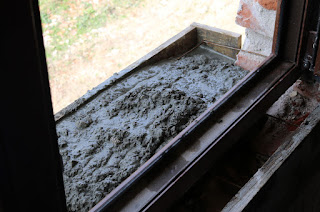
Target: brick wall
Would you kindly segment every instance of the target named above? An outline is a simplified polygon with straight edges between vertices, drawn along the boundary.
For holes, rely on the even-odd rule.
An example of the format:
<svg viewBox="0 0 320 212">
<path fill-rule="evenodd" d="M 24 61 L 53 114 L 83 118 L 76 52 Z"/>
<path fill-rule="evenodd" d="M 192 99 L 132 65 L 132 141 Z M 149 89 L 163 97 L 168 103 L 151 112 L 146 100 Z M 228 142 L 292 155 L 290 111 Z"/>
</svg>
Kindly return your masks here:
<svg viewBox="0 0 320 212">
<path fill-rule="evenodd" d="M 255 55 L 242 51 L 238 54 L 236 64 L 248 70 L 253 70 L 268 56 L 269 56 L 272 50 L 273 32 L 274 34 L 275 21 L 277 4 L 277 0 L 240 0 L 239 8 L 236 19 L 237 24 L 246 28 L 246 37 L 242 49 L 249 51 L 255 52 L 264 56 Z"/>
</svg>

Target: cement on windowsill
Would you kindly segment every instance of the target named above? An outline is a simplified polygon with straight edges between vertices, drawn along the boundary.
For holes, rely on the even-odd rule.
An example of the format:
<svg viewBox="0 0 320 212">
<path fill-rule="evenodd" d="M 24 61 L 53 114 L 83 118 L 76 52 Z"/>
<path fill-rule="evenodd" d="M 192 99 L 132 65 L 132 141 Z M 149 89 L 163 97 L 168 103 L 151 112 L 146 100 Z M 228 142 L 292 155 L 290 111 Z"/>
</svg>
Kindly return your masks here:
<svg viewBox="0 0 320 212">
<path fill-rule="evenodd" d="M 173 59 L 166 60 L 151 66 L 145 67 L 106 90 L 72 114 L 57 123 L 58 142 L 64 165 L 64 178 L 68 211 L 87 211 L 97 203 L 144 163 L 156 152 L 181 131 L 214 102 L 229 90 L 248 73 L 240 68 L 211 56 L 196 52 L 179 60 Z"/>
</svg>

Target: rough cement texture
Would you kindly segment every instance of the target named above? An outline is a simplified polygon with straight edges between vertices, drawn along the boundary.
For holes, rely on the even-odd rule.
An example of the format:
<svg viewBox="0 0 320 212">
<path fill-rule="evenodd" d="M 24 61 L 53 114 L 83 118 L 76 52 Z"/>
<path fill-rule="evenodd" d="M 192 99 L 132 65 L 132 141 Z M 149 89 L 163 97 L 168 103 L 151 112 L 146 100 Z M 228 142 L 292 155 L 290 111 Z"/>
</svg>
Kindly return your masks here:
<svg viewBox="0 0 320 212">
<path fill-rule="evenodd" d="M 265 57 L 258 55 L 242 51 L 237 55 L 237 59 L 236 64 L 240 66 L 246 70 L 250 70 L 251 71 L 258 67 L 272 52 L 272 47 L 273 39 L 271 38 L 258 33 L 253 30 L 247 27 L 246 32 L 246 38 L 244 43 L 242 49 L 263 55 L 265 55 Z"/>
<path fill-rule="evenodd" d="M 300 125 L 302 121 L 301 122 L 301 117 L 305 117 L 304 119 L 317 107 L 320 101 L 317 96 L 319 92 L 318 89 L 320 83 L 314 82 L 306 82 L 302 80 L 298 80 L 279 98 L 267 112 L 269 114 L 290 122 L 296 125 Z"/>
<path fill-rule="evenodd" d="M 309 115 L 319 104 L 320 99 L 317 98 L 319 92 L 318 90 L 319 84 L 314 82 L 309 83 L 302 80 L 298 80 L 268 109 L 267 114 L 271 115 L 266 122 L 261 132 L 257 137 L 253 143 L 254 148 L 256 152 L 268 157 L 271 156 L 286 139 L 294 134 L 296 130 Z"/>
<path fill-rule="evenodd" d="M 244 43 L 243 45 L 243 49 L 246 50 L 252 51 L 263 55 L 268 56 L 271 54 L 272 50 L 273 39 L 272 37 L 268 37 L 258 33 L 251 29 L 247 28 L 245 34 L 246 34 L 246 38 Z M 257 56 L 253 54 L 252 54 L 249 56 Z"/>
<path fill-rule="evenodd" d="M 87 211 L 97 203 L 151 157 L 154 153 L 182 130 L 210 105 L 218 99 L 248 73 L 230 64 L 201 55 L 197 55 L 187 56 L 179 60 L 168 60 L 155 65 L 146 67 L 142 69 L 100 94 L 73 114 L 65 118 L 57 124 L 58 141 L 64 164 L 64 179 L 68 211 Z"/>
</svg>

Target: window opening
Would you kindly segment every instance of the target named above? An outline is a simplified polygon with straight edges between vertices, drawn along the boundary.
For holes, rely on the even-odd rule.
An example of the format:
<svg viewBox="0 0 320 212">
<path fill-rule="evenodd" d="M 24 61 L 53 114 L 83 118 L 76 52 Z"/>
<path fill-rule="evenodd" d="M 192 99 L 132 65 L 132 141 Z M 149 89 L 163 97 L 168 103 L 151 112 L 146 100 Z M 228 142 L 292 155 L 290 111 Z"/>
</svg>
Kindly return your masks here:
<svg viewBox="0 0 320 212">
<path fill-rule="evenodd" d="M 200 56 L 206 50 L 207 46 L 218 46 L 236 50 L 237 48 L 205 40 L 190 53 L 191 57 L 180 57 L 174 60 L 171 65 L 162 64 L 161 68 L 169 70 L 164 76 L 160 76 L 153 82 L 146 82 L 158 68 L 150 66 L 155 71 L 147 72 L 144 78 L 138 75 L 132 75 L 127 84 L 118 83 L 106 93 L 95 97 L 97 101 L 91 101 L 72 115 L 57 123 L 60 151 L 64 160 L 67 203 L 69 211 L 88 210 L 109 193 L 160 149 L 193 121 L 212 104 L 226 93 L 248 73 L 255 70 L 272 52 L 273 31 L 276 13 L 274 6 L 266 5 L 259 1 L 243 0 L 239 2 L 229 1 L 125 1 L 69 1 L 41 0 L 40 5 L 54 110 L 57 112 L 115 73 L 137 60 L 194 22 L 198 22 L 245 35 L 243 50 L 239 52 L 235 65 L 244 68 L 235 67 L 236 71 L 232 70 L 233 65 L 208 63 L 213 58 Z M 168 77 L 177 81 L 181 78 L 170 75 L 170 68 L 188 68 L 194 71 L 205 64 L 218 69 L 228 67 L 228 72 L 221 73 L 223 83 L 216 81 L 215 89 L 220 90 L 220 93 L 206 96 L 201 92 L 208 93 L 211 87 L 200 89 L 196 88 L 191 92 L 195 99 L 182 91 L 202 81 L 206 82 L 214 79 L 199 70 L 199 78 L 191 78 L 170 90 L 160 83 Z M 155 104 L 168 101 L 160 110 L 149 110 Z M 128 111 L 141 117 L 135 122 L 129 122 L 135 119 Z M 144 85 L 130 93 L 137 83 Z M 201 108 L 205 98 L 210 99 L 208 104 Z M 110 107 L 102 113 L 97 112 L 99 108 Z M 84 173 L 82 171 L 92 167 L 99 167 Z M 149 83 L 158 84 L 148 90 Z M 135 147 L 140 146 L 145 147 L 145 152 Z M 149 119 L 144 118 L 145 113 L 153 118 Z M 123 103 L 131 98 L 130 104 Z M 228 81 L 230 85 L 222 86 Z M 168 117 L 163 116 L 171 111 Z M 188 65 L 181 66 L 181 62 Z M 83 173 L 88 176 L 82 178 Z M 134 133 L 138 130 L 143 133 Z M 133 140 L 140 141 L 134 144 Z M 129 121 L 123 121 L 126 117 Z"/>
</svg>

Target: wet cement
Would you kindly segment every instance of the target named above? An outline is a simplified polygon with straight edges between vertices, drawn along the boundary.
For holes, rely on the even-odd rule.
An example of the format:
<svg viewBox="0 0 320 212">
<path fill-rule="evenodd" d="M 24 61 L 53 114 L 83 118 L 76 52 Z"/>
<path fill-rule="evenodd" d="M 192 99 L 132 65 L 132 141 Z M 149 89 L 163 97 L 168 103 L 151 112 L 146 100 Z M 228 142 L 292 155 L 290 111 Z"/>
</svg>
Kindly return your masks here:
<svg viewBox="0 0 320 212">
<path fill-rule="evenodd" d="M 58 141 L 64 164 L 64 178 L 68 211 L 87 211 L 96 204 L 152 156 L 158 150 L 175 136 L 212 104 L 235 85 L 241 79 L 245 76 L 248 72 L 221 60 L 214 59 L 209 56 L 195 53 L 184 57 L 179 60 L 173 59 L 143 68 L 100 94 L 73 114 L 65 118 L 57 124 Z"/>
</svg>

